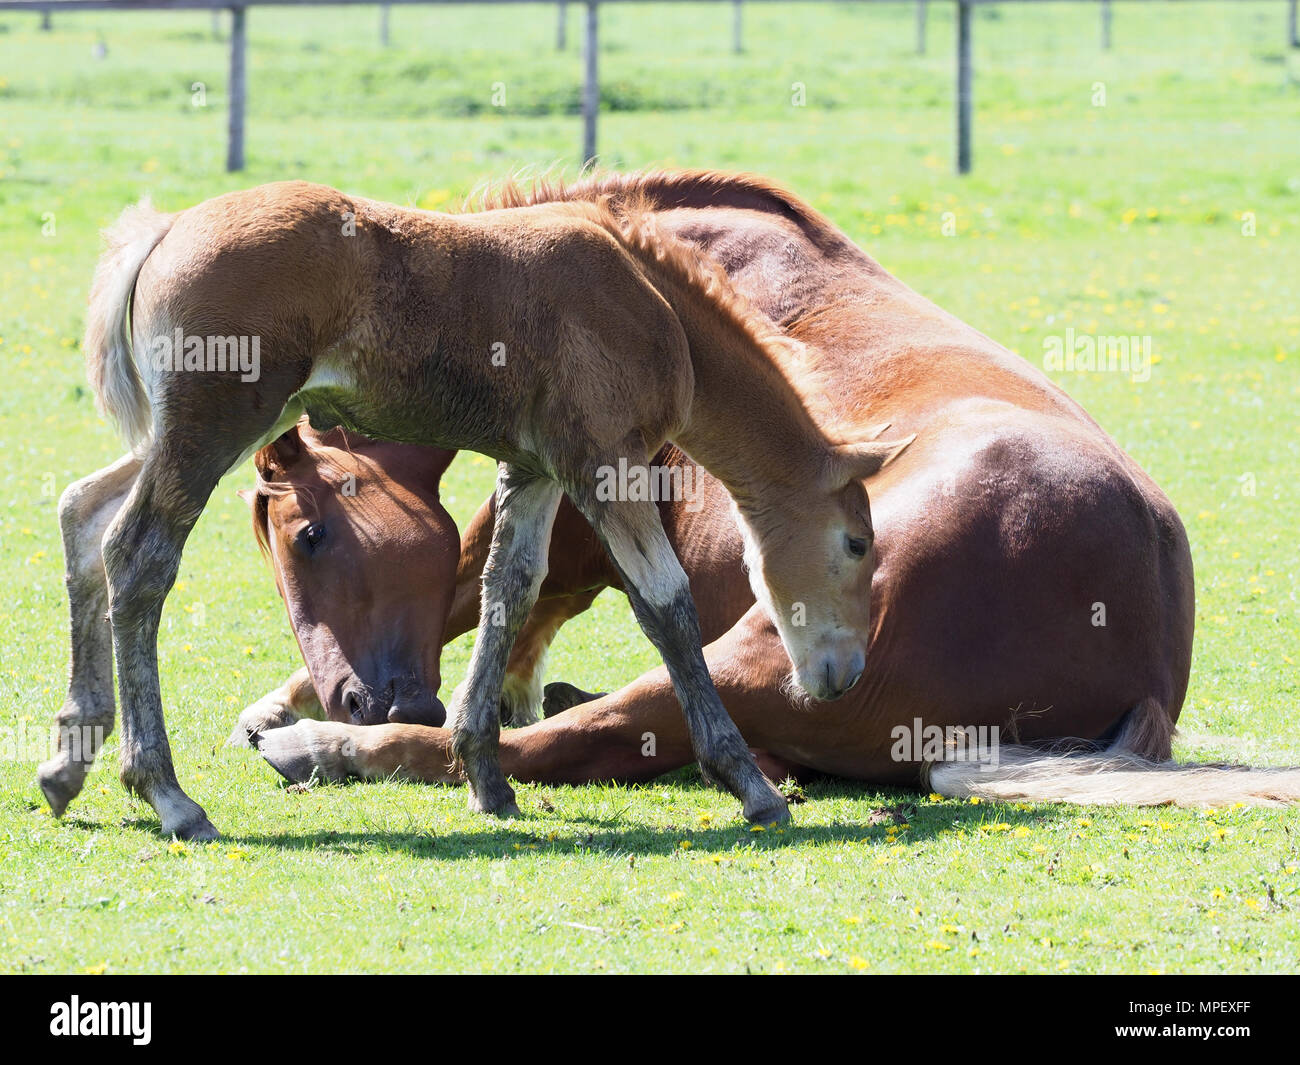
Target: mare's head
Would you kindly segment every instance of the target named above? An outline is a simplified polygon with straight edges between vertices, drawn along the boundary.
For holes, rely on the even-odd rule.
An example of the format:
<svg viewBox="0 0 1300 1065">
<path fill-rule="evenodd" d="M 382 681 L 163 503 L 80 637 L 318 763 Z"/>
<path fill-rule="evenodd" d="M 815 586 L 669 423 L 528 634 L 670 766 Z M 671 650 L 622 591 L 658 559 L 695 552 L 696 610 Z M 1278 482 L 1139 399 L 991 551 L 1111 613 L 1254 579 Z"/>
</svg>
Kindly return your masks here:
<svg viewBox="0 0 1300 1065">
<path fill-rule="evenodd" d="M 359 724 L 400 723 L 440 726 L 446 711 L 439 699 L 441 638 L 455 588 L 460 542 L 456 525 L 439 501 L 439 481 L 455 452 L 371 440 L 339 428 L 317 434 L 304 420 L 254 456 L 259 477 L 256 491 L 245 496 L 252 503 L 256 535 L 271 557 L 277 585 L 317 693 L 329 719 Z"/>
<path fill-rule="evenodd" d="M 858 682 L 866 667 L 866 650 L 871 637 L 871 589 L 876 560 L 875 539 L 867 490 L 863 481 L 874 476 L 912 441 L 908 439 L 839 445 L 830 448 L 818 474 L 768 499 L 761 508 L 737 508 L 745 541 L 745 559 L 755 597 L 767 608 L 795 669 L 786 686 L 793 697 L 829 701 L 840 698 Z"/>
</svg>

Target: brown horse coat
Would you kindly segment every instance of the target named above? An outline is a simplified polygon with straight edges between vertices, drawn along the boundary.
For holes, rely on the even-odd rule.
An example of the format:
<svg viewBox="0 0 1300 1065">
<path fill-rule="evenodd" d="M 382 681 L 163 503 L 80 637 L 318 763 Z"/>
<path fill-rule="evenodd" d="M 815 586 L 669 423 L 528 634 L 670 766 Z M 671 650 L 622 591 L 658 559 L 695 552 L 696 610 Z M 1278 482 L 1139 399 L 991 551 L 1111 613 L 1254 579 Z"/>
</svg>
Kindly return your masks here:
<svg viewBox="0 0 1300 1065">
<path fill-rule="evenodd" d="M 785 800 L 760 774 L 709 678 L 689 585 L 649 500 L 600 496 L 601 470 L 644 463 L 671 437 L 723 482 L 737 507 L 754 591 L 765 604 L 792 662 L 794 684 L 819 699 L 838 699 L 862 678 L 868 639 L 873 536 L 865 481 L 911 442 L 864 442 L 839 433 L 808 366 L 781 358 L 782 337 L 694 247 L 658 229 L 651 211 L 625 197 L 617 213 L 595 199 L 536 203 L 457 217 L 384 204 L 299 181 L 223 195 L 170 217 L 140 206 L 111 229 L 92 289 L 85 345 L 90 379 L 100 404 L 123 428 L 134 455 L 69 488 L 59 515 L 68 551 L 73 650 L 68 697 L 58 719 L 62 737 L 83 726 L 112 727 L 113 705 L 101 686 L 115 659 L 122 706 L 122 780 L 157 810 L 165 833 L 205 839 L 217 831 L 176 780 L 164 720 L 157 664 L 157 631 L 185 541 L 220 477 L 309 411 L 318 425 L 344 424 L 383 438 L 482 451 L 500 461 L 494 538 L 483 578 L 483 614 L 468 677 L 453 703 L 455 752 L 470 782 L 470 805 L 484 812 L 511 814 L 515 799 L 497 761 L 497 714 L 509 651 L 543 580 L 554 511 L 566 491 L 588 518 L 617 567 L 639 622 L 667 663 L 700 763 L 743 801 L 746 817 L 762 822 L 788 818 Z M 37 776 L 56 815 L 79 793 L 93 751 L 63 745 Z M 111 618 L 111 649 L 101 618 Z"/>
<path fill-rule="evenodd" d="M 892 432 L 917 433 L 917 443 L 870 483 L 878 560 L 872 587 L 873 639 L 867 676 L 841 703 L 791 702 L 781 685 L 790 668 L 770 616 L 748 593 L 740 559 L 744 550 L 720 485 L 700 476 L 701 508 L 662 505 L 664 525 L 690 579 L 704 630 L 720 637 L 705 650 L 710 669 L 748 743 L 792 764 L 881 783 L 916 784 L 925 778 L 954 792 L 1122 801 L 1212 801 L 1226 793 L 1260 802 L 1300 795 L 1293 775 L 1152 772 L 1151 762 L 1166 760 L 1189 673 L 1193 619 L 1192 568 L 1183 526 L 1166 496 L 1087 414 L 1039 371 L 909 290 L 798 200 L 753 180 L 691 174 L 616 178 L 537 196 L 650 198 L 661 226 L 705 251 L 722 265 L 737 288 L 792 338 L 822 381 L 834 417 L 860 426 L 888 420 Z M 545 781 L 644 780 L 692 760 L 689 742 L 674 716 L 667 677 L 656 669 L 625 688 L 501 737 L 503 766 L 516 779 Z M 428 781 L 454 780 L 441 730 L 305 723 L 260 736 L 261 751 L 290 778 L 404 775 Z M 1101 763 L 1018 756 L 998 772 L 979 773 L 900 745 L 895 729 L 915 726 L 999 728 L 1005 742 L 1023 744 L 1068 737 L 1110 741 L 1108 773 L 1092 785 L 1079 784 Z M 586 552 L 580 515 L 561 507 L 553 542 L 573 553 L 555 552 L 535 628 L 544 647 L 557 620 L 586 607 L 592 589 L 614 582 L 606 565 Z M 491 506 L 485 505 L 466 532 L 452 614 L 429 622 L 447 640 L 474 624 L 474 574 L 482 562 Z M 563 685 L 549 690 L 553 710 L 575 698 Z M 526 678 L 536 655 L 511 667 Z M 645 754 L 647 732 L 655 735 L 655 753 Z"/>
</svg>

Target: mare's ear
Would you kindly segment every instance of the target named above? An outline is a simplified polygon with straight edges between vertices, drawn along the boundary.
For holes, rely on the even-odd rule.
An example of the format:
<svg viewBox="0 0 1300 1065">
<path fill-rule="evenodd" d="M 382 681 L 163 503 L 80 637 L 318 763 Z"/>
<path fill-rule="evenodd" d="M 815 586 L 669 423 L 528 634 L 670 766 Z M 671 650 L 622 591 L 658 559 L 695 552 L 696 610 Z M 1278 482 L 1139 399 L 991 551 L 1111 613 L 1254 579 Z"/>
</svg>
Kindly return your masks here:
<svg viewBox="0 0 1300 1065">
<path fill-rule="evenodd" d="M 235 494 L 248 505 L 251 510 L 254 507 L 257 495 L 256 491 L 249 489 L 238 489 Z"/>
<path fill-rule="evenodd" d="M 882 441 L 873 440 L 837 445 L 834 450 L 849 481 L 865 479 L 873 476 L 905 450 L 917 438 L 915 433 L 901 440 Z M 886 426 L 882 426 L 877 432 L 883 431 Z"/>
<path fill-rule="evenodd" d="M 270 480 L 276 470 L 285 470 L 297 460 L 304 448 L 299 432 L 299 425 L 295 425 L 271 443 L 259 450 L 254 457 L 254 464 L 263 480 Z"/>
</svg>

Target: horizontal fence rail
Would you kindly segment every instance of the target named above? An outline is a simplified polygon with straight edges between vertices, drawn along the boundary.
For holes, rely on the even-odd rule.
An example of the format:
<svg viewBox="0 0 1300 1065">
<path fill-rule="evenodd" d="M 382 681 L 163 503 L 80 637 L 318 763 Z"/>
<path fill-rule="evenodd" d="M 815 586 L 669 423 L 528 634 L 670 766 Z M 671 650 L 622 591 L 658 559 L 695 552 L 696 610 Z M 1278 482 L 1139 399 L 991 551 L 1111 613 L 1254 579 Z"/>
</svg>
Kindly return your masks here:
<svg viewBox="0 0 1300 1065">
<path fill-rule="evenodd" d="M 0 0 L 0 11 L 29 11 L 41 15 L 42 30 L 51 30 L 53 12 L 213 11 L 214 31 L 217 13 L 224 10 L 231 12 L 227 171 L 241 171 L 245 164 L 244 137 L 247 100 L 247 9 L 251 7 L 380 7 L 380 44 L 388 46 L 389 9 L 394 6 L 465 6 L 552 3 L 556 0 L 389 0 L 379 5 L 364 0 L 223 0 Z M 999 4 L 1096 3 L 1101 13 L 1100 44 L 1103 50 L 1111 48 L 1113 0 L 935 0 L 955 4 L 955 168 L 958 174 L 970 173 L 973 163 L 973 8 Z M 599 101 L 598 60 L 598 9 L 601 4 L 658 3 L 733 4 L 732 51 L 742 53 L 742 5 L 746 3 L 826 3 L 830 0 L 583 0 L 584 20 L 582 116 L 582 160 L 585 167 L 597 158 L 596 136 Z M 926 50 L 926 23 L 929 0 L 912 0 L 916 6 L 916 52 L 923 55 Z M 1287 0 L 1286 39 L 1289 47 L 1300 48 L 1297 10 L 1300 0 Z M 1118 0 L 1125 3 L 1155 3 L 1187 7 L 1208 2 L 1261 4 L 1262 0 Z M 566 47 L 567 0 L 559 0 L 556 46 L 560 51 Z M 901 0 L 852 0 L 864 4 L 899 4 Z"/>
</svg>

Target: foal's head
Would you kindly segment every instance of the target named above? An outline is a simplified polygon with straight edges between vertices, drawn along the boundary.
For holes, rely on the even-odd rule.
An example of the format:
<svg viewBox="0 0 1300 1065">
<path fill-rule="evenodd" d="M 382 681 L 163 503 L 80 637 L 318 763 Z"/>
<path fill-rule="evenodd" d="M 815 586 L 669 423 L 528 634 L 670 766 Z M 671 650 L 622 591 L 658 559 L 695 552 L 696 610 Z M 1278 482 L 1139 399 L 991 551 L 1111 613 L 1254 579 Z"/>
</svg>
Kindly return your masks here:
<svg viewBox="0 0 1300 1065">
<path fill-rule="evenodd" d="M 395 723 L 442 725 L 446 712 L 438 697 L 442 636 L 456 582 L 460 534 L 439 500 L 439 480 L 455 452 L 370 440 L 338 428 L 318 435 L 304 420 L 255 456 L 259 485 L 251 499 L 258 538 L 270 553 L 277 583 L 314 686 L 329 719 L 360 724 Z"/>
<path fill-rule="evenodd" d="M 792 486 L 762 509 L 737 508 L 745 543 L 745 559 L 755 597 L 771 615 L 794 667 L 790 687 L 794 695 L 825 701 L 837 700 L 856 684 L 866 667 L 866 650 L 871 634 L 870 599 L 876 559 L 869 501 L 863 480 L 875 475 L 910 443 L 909 439 L 844 445 L 833 448 L 820 476 L 806 483 Z"/>
</svg>

